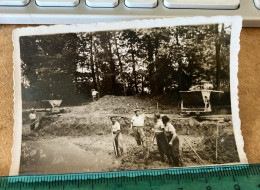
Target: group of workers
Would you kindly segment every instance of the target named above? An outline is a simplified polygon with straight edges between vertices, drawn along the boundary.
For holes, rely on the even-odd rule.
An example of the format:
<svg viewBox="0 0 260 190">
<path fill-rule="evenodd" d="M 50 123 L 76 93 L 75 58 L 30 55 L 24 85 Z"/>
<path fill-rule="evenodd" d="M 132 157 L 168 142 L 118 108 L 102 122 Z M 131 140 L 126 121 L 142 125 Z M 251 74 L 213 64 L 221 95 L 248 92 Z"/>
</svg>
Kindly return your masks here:
<svg viewBox="0 0 260 190">
<path fill-rule="evenodd" d="M 163 162 L 165 161 L 164 156 L 165 155 L 167 156 L 170 164 L 176 166 L 180 166 L 179 157 L 179 140 L 176 131 L 174 127 L 171 123 L 169 117 L 165 116 L 161 116 L 158 112 L 154 116 L 154 125 L 152 129 L 153 136 L 152 140 L 154 141 L 156 139 L 158 148 L 161 158 Z M 134 109 L 135 114 L 131 120 L 131 124 L 130 129 L 132 129 L 137 145 L 141 146 L 146 146 L 146 140 L 144 131 L 145 117 L 150 117 L 145 114 L 141 114 L 140 109 Z M 122 136 L 121 132 L 120 123 L 116 119 L 116 117 L 111 117 L 112 125 L 111 129 L 118 152 L 118 156 L 122 155 L 125 151 L 125 147 Z"/>
<path fill-rule="evenodd" d="M 164 156 L 167 156 L 170 164 L 176 166 L 180 166 L 179 159 L 179 140 L 176 131 L 174 127 L 171 123 L 169 117 L 165 116 L 161 116 L 158 112 L 153 116 L 154 120 L 154 125 L 151 132 L 153 134 L 152 141 L 156 142 L 161 158 L 163 162 L 165 161 Z M 144 131 L 145 119 L 150 116 L 141 113 L 140 109 L 135 109 L 134 111 L 135 115 L 132 117 L 131 122 L 130 129 L 132 129 L 137 145 L 141 146 L 146 146 L 146 140 Z M 112 126 L 111 129 L 114 141 L 113 142 L 117 157 L 120 156 L 126 152 L 126 149 L 123 141 L 120 124 L 115 117 L 111 117 Z M 32 108 L 29 115 L 30 121 L 30 129 L 32 132 L 35 128 L 35 125 L 37 121 L 36 115 L 36 111 Z M 95 99 L 93 95 L 93 101 L 95 101 L 96 96 Z"/>
</svg>

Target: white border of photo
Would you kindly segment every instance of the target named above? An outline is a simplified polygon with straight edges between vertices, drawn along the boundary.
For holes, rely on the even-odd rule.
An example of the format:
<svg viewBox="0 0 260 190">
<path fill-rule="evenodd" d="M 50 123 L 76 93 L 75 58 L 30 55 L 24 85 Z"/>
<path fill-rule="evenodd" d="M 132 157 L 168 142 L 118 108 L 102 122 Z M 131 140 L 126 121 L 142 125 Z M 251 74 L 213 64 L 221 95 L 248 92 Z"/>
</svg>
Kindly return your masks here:
<svg viewBox="0 0 260 190">
<path fill-rule="evenodd" d="M 244 143 L 241 131 L 241 122 L 239 117 L 238 76 L 237 78 L 238 68 L 238 55 L 240 48 L 240 34 L 242 27 L 242 17 L 238 16 L 218 16 L 214 17 L 197 17 L 175 18 L 150 19 L 105 23 L 105 22 L 89 24 L 61 25 L 30 27 L 15 29 L 13 32 L 14 54 L 13 52 L 14 70 L 13 74 L 14 78 L 14 120 L 12 158 L 12 162 L 9 175 L 18 175 L 19 173 L 21 149 L 22 127 L 22 107 L 21 84 L 21 72 L 20 47 L 19 38 L 22 36 L 43 35 L 48 34 L 71 33 L 85 32 L 106 31 L 145 28 L 166 27 L 173 26 L 196 25 L 223 23 L 232 26 L 231 33 L 230 60 L 230 76 L 231 94 L 232 116 L 233 126 L 237 148 L 240 160 L 239 164 L 249 163 L 248 162 L 244 149 Z"/>
</svg>

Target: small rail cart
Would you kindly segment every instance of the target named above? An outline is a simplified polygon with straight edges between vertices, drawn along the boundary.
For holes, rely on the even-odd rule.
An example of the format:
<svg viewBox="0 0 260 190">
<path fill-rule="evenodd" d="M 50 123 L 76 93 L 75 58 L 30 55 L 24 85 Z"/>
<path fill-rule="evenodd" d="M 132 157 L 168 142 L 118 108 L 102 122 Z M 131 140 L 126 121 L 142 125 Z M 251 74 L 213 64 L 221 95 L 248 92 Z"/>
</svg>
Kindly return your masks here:
<svg viewBox="0 0 260 190">
<path fill-rule="evenodd" d="M 225 93 L 222 91 L 212 90 L 213 86 L 213 85 L 205 81 L 203 81 L 202 80 L 201 85 L 197 85 L 193 86 L 187 91 L 180 91 L 181 100 L 180 104 L 180 108 L 182 113 L 188 113 L 186 114 L 194 113 L 198 114 L 201 113 L 212 112 L 212 106 L 210 100 L 212 93 Z"/>
</svg>

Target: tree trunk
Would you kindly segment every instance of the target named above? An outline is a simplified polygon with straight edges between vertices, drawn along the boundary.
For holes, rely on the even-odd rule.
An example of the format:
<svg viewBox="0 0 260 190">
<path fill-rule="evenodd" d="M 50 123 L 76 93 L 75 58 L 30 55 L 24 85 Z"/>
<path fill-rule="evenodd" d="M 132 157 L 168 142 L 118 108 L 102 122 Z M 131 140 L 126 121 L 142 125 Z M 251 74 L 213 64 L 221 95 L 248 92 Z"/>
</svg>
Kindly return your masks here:
<svg viewBox="0 0 260 190">
<path fill-rule="evenodd" d="M 111 73 L 111 80 L 112 86 L 111 84 L 112 90 L 111 88 L 112 94 L 115 94 L 116 92 L 116 70 L 113 58 L 112 46 L 110 40 L 110 38 L 108 38 L 107 43 L 108 41 L 109 54 L 110 56 L 109 61 Z"/>
<path fill-rule="evenodd" d="M 144 79 L 143 75 L 141 76 L 142 82 L 142 93 L 144 93 Z"/>
<path fill-rule="evenodd" d="M 220 55 L 220 45 L 221 47 L 220 40 L 220 35 L 218 29 L 218 25 L 215 25 L 216 41 L 215 41 L 216 57 L 216 89 L 219 90 L 220 88 L 220 71 L 221 73 L 220 69 L 221 71 Z"/>
<path fill-rule="evenodd" d="M 122 81 L 124 94 L 126 97 L 126 82 L 123 71 L 123 64 L 121 60 L 121 58 L 118 47 L 117 40 L 115 33 L 114 34 L 114 40 L 116 51 L 116 56 L 117 54 L 120 69 L 120 73 Z"/>
<path fill-rule="evenodd" d="M 154 60 L 154 46 L 151 41 L 151 37 L 149 35 L 147 38 L 147 44 L 148 60 L 149 64 L 148 69 L 149 81 L 151 92 L 151 94 L 155 94 L 156 90 L 154 75 L 154 67 L 155 69 Z"/>
<path fill-rule="evenodd" d="M 159 44 L 159 40 L 160 40 L 158 36 L 156 36 L 154 40 L 154 64 L 155 62 L 154 67 L 154 71 L 155 73 L 158 72 L 158 68 L 161 66 L 158 65 L 157 58 L 158 60 Z M 154 82 L 155 94 L 160 94 L 160 80 L 161 80 L 159 75 L 155 75 L 158 77 L 156 77 Z"/>
<path fill-rule="evenodd" d="M 133 46 L 132 42 L 130 42 L 131 52 L 132 60 L 132 64 L 134 79 L 134 83 L 136 94 L 138 94 L 139 93 L 138 88 L 137 79 L 137 75 L 135 67 L 135 57 L 134 53 Z"/>
<path fill-rule="evenodd" d="M 90 39 L 90 60 L 91 66 L 90 64 L 91 70 L 91 75 L 93 79 L 94 88 L 97 89 L 97 85 L 95 73 L 94 59 L 93 56 L 93 37 L 91 34 Z"/>
<path fill-rule="evenodd" d="M 183 90 L 182 77 L 182 60 L 179 59 L 178 62 L 178 66 L 179 64 L 178 69 L 178 84 L 179 90 Z"/>
<path fill-rule="evenodd" d="M 180 51 L 178 57 L 178 86 L 179 90 L 183 90 L 182 77 L 182 60 L 180 55 Z M 177 27 L 176 29 L 176 37 L 175 35 L 176 39 L 176 42 L 177 48 L 180 48 L 179 39 L 179 32 Z"/>
<path fill-rule="evenodd" d="M 100 96 L 101 95 L 100 86 L 100 81 L 99 76 L 100 78 L 99 71 L 99 65 L 101 65 L 100 60 L 98 58 L 98 52 L 96 47 L 96 43 L 94 42 L 93 44 L 95 56 L 95 67 L 96 65 L 95 70 L 96 75 L 97 89 L 98 93 L 99 91 L 98 95 Z"/>
</svg>

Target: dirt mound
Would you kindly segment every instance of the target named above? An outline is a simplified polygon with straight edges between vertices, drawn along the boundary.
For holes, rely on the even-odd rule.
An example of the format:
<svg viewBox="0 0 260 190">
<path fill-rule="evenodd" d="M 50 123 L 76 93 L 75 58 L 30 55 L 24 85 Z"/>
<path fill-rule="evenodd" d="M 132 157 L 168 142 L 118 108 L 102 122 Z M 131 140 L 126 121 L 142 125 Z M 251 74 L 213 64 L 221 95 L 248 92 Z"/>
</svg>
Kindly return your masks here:
<svg viewBox="0 0 260 190">
<path fill-rule="evenodd" d="M 125 112 L 126 113 L 133 112 L 133 110 L 138 106 L 141 110 L 142 108 L 144 109 L 147 107 L 156 106 L 156 102 L 148 98 L 136 96 L 120 96 L 106 95 L 98 100 L 98 101 L 90 103 L 89 105 L 93 111 L 103 110 L 114 111 L 120 110 Z"/>
<path fill-rule="evenodd" d="M 87 105 L 64 108 L 65 112 L 61 115 L 50 115 L 42 116 L 38 123 L 38 127 L 34 131 L 37 135 L 44 136 L 48 135 L 63 136 L 71 136 L 94 135 L 92 134 L 99 135 L 106 134 L 110 133 L 111 128 L 111 124 L 110 117 L 114 115 L 121 125 L 121 129 L 123 134 L 129 134 L 130 120 L 133 114 L 133 111 L 137 106 L 141 109 L 146 113 L 152 110 L 157 105 L 156 100 L 147 97 L 135 96 L 114 96 L 108 95 L 101 98 L 97 101 L 91 103 Z M 146 119 L 145 126 L 144 130 L 147 136 L 151 136 L 151 128 L 153 127 L 154 123 L 153 119 L 151 114 L 151 118 Z"/>
<path fill-rule="evenodd" d="M 141 109 L 143 111 L 147 113 L 153 113 L 158 112 L 157 107 L 157 100 L 153 98 L 141 96 L 120 96 L 106 95 L 98 100 L 98 101 L 90 103 L 89 105 L 91 111 L 98 111 L 102 110 L 104 111 L 108 111 L 115 114 L 122 114 L 133 113 L 133 110 L 137 107 Z M 168 105 L 163 105 L 159 103 L 158 108 L 161 113 L 176 113 L 176 109 L 172 106 Z"/>
<path fill-rule="evenodd" d="M 36 134 L 40 136 L 46 136 L 50 135 L 55 136 L 84 136 L 99 135 L 110 134 L 111 128 L 110 129 L 111 123 L 112 122 L 108 119 L 110 118 L 105 119 L 101 116 L 102 117 L 76 117 L 78 118 L 72 117 L 45 117 L 41 118 L 39 122 L 39 126 L 33 131 L 33 134 Z M 131 119 L 122 117 L 118 117 L 118 121 L 120 122 L 121 126 L 122 133 L 127 134 L 129 133 L 130 120 Z"/>
<path fill-rule="evenodd" d="M 150 169 L 169 168 L 170 166 L 169 164 L 165 162 L 161 162 L 160 156 L 158 151 L 157 147 L 154 146 L 150 151 L 149 156 L 149 158 L 147 158 L 147 148 L 142 146 L 133 146 L 128 150 L 127 155 L 123 156 L 121 160 L 121 164 L 119 170 L 131 170 Z"/>
<path fill-rule="evenodd" d="M 190 125 L 190 121 L 188 120 L 181 122 L 177 120 L 174 124 L 179 135 L 184 135 L 184 138 L 191 137 L 195 138 L 196 137 L 201 137 L 201 140 L 192 139 L 190 143 L 204 161 L 206 163 L 214 163 L 219 164 L 228 163 L 239 162 L 239 159 L 236 147 L 236 144 L 234 136 L 232 123 L 226 119 L 223 123 L 223 121 L 220 122 L 212 120 L 206 120 L 199 122 L 194 122 L 194 125 Z M 200 162 L 193 152 L 190 151 L 190 146 L 189 148 L 185 142 L 182 146 L 182 151 L 184 162 L 196 162 L 200 163 Z M 218 158 L 216 162 L 216 147 L 217 129 L 218 131 Z"/>
<path fill-rule="evenodd" d="M 226 122 L 220 122 L 212 120 L 204 120 L 199 122 L 199 121 L 194 118 L 190 117 L 188 118 L 182 118 L 172 119 L 172 123 L 176 129 L 177 133 L 180 135 L 187 135 L 202 136 L 200 135 L 210 136 L 216 132 L 217 128 L 218 125 L 219 129 L 220 130 L 227 130 L 231 131 L 233 130 L 232 125 L 232 123 L 228 121 Z"/>
<path fill-rule="evenodd" d="M 207 160 L 211 163 L 223 164 L 226 163 L 239 162 L 239 159 L 236 147 L 235 139 L 233 134 L 224 133 L 218 137 L 218 149 L 217 154 L 218 152 L 218 158 L 216 162 L 216 139 L 211 137 L 205 137 L 203 143 L 205 147 L 202 154 L 202 158 L 206 159 Z"/>
<path fill-rule="evenodd" d="M 115 117 L 120 124 L 121 128 L 121 132 L 124 134 L 129 134 L 132 132 L 130 129 L 131 120 L 130 117 L 120 116 L 115 115 L 105 116 L 101 114 L 80 116 L 75 117 L 68 114 L 61 116 L 44 116 L 39 120 L 38 127 L 33 131 L 34 132 L 23 136 L 26 138 L 26 136 L 35 137 L 35 135 L 40 136 L 80 136 L 102 135 L 111 133 L 111 123 L 110 118 L 111 116 Z M 144 131 L 147 137 L 152 137 L 153 118 L 148 118 L 145 123 Z"/>
</svg>

